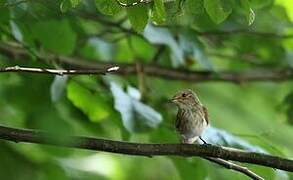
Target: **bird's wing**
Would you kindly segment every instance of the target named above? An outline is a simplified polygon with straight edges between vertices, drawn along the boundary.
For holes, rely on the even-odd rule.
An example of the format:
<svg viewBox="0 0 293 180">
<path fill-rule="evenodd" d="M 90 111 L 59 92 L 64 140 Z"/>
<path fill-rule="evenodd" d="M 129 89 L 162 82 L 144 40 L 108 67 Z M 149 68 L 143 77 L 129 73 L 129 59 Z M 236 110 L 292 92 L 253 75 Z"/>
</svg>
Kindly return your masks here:
<svg viewBox="0 0 293 180">
<path fill-rule="evenodd" d="M 202 107 L 204 114 L 204 118 L 206 121 L 208 125 L 209 123 L 208 112 L 206 107 L 204 106 L 202 106 Z"/>
<path fill-rule="evenodd" d="M 176 121 L 175 122 L 175 126 L 177 130 L 179 130 L 181 126 L 182 120 L 184 113 L 182 110 L 179 110 L 177 114 Z"/>
</svg>

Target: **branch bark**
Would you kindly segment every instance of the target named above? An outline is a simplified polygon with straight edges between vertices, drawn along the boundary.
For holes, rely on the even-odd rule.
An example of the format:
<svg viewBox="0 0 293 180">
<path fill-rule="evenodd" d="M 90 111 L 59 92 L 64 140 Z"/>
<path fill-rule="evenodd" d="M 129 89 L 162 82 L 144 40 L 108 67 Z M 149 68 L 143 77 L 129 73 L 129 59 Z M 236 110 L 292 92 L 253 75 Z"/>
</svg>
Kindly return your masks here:
<svg viewBox="0 0 293 180">
<path fill-rule="evenodd" d="M 52 69 L 42 68 L 32 68 L 16 66 L 14 66 L 12 67 L 0 68 L 0 73 L 11 72 L 21 72 L 38 73 L 51 74 L 63 76 L 64 75 L 68 75 L 72 74 L 77 75 L 82 75 L 87 74 L 85 75 L 93 74 L 97 74 L 104 75 L 107 73 L 112 73 L 118 70 L 119 70 L 119 68 L 118 66 L 114 66 L 106 68 L 100 69 L 91 69 L 73 70 Z"/>
<path fill-rule="evenodd" d="M 78 136 L 64 137 L 64 140 L 57 138 L 53 138 L 54 135 L 45 132 L 29 130 L 18 129 L 0 126 L 0 139 L 17 142 L 23 142 L 53 145 L 63 147 L 68 147 L 115 153 L 122 154 L 142 156 L 147 156 L 147 157 L 168 155 L 183 156 L 183 157 L 190 156 L 210 157 L 236 161 L 260 165 L 282 170 L 293 172 L 293 160 L 283 158 L 266 154 L 253 152 L 249 152 L 232 148 L 211 145 L 185 144 L 152 144 L 134 143 L 117 141 Z"/>
<path fill-rule="evenodd" d="M 213 162 L 222 166 L 228 169 L 231 169 L 242 173 L 255 180 L 264 180 L 264 179 L 255 173 L 250 170 L 246 167 L 241 166 L 236 164 L 229 161 L 227 161 L 222 159 L 209 157 L 205 157 L 203 158 L 209 161 Z"/>
<path fill-rule="evenodd" d="M 293 69 L 287 69 L 271 70 L 273 69 L 266 70 L 262 70 L 258 69 L 253 71 L 240 72 L 224 71 L 219 72 L 207 71 L 194 71 L 162 67 L 157 65 L 142 65 L 145 74 L 150 76 L 157 77 L 165 79 L 178 80 L 193 82 L 206 82 L 213 81 L 230 82 L 239 83 L 243 82 L 268 81 L 287 81 L 293 79 Z M 58 56 L 51 54 L 47 55 L 38 55 L 39 58 L 43 58 L 43 60 L 50 61 L 58 62 L 69 68 L 75 68 L 84 70 L 93 69 L 102 69 L 109 68 L 114 66 L 118 66 L 119 70 L 114 72 L 115 74 L 122 75 L 129 75 L 138 74 L 137 69 L 135 64 L 117 63 L 110 63 L 94 61 L 90 61 L 80 58 L 74 57 Z M 1 53 L 13 59 L 22 58 L 29 58 L 29 53 L 24 49 L 19 47 L 15 47 L 8 44 L 0 44 L 0 53 Z"/>
</svg>

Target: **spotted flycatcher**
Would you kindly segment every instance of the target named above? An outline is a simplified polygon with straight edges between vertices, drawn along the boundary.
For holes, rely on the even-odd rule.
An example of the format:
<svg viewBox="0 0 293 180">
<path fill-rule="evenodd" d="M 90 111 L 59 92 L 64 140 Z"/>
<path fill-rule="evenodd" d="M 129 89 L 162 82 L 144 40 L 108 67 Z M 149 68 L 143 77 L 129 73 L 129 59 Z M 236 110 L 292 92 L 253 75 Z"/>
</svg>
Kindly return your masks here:
<svg viewBox="0 0 293 180">
<path fill-rule="evenodd" d="M 204 131 L 208 125 L 209 124 L 207 112 L 207 109 L 202 105 L 197 96 L 192 90 L 186 89 L 188 90 L 183 90 L 178 92 L 172 99 L 172 102 L 176 104 L 178 108 L 177 118 L 175 124 L 175 126 L 177 131 L 180 135 L 181 142 L 184 143 L 191 144 L 197 141 L 199 138 L 205 143 L 201 136 Z"/>
</svg>

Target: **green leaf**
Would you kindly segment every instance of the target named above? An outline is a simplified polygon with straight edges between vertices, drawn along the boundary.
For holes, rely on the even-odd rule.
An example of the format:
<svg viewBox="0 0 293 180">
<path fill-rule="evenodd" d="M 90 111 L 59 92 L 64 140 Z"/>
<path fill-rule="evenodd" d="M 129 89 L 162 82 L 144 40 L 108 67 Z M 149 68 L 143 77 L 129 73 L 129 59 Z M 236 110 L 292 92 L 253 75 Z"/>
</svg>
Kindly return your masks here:
<svg viewBox="0 0 293 180">
<path fill-rule="evenodd" d="M 64 13 L 68 11 L 72 6 L 71 2 L 69 1 L 71 0 L 63 0 L 60 5 L 60 9 L 62 13 Z"/>
<path fill-rule="evenodd" d="M 148 9 L 146 5 L 142 4 L 137 4 L 139 5 L 132 6 L 127 8 L 127 13 L 128 17 L 133 29 L 138 32 L 142 32 L 146 26 L 148 22 Z"/>
<path fill-rule="evenodd" d="M 91 121 L 96 122 L 102 121 L 110 115 L 110 108 L 109 106 L 102 96 L 97 93 L 92 93 L 87 89 L 83 87 L 77 83 L 71 81 L 68 85 L 67 88 L 67 96 L 70 101 L 77 107 L 87 115 Z"/>
<path fill-rule="evenodd" d="M 51 97 L 52 102 L 57 102 L 63 94 L 63 93 L 65 89 L 68 78 L 69 77 L 65 75 L 63 76 L 56 75 L 52 84 L 51 85 L 50 89 Z"/>
<path fill-rule="evenodd" d="M 69 9 L 73 7 L 74 8 L 82 1 L 80 0 L 63 0 L 60 5 L 60 9 L 62 13 L 64 13 L 68 11 Z"/>
<path fill-rule="evenodd" d="M 60 54 L 68 55 L 72 53 L 75 47 L 76 41 L 76 34 L 72 29 L 68 21 L 66 20 L 62 20 L 58 21 L 54 20 L 49 20 L 47 21 L 41 21 L 33 25 L 32 30 L 36 41 L 39 42 L 47 49 Z"/>
<path fill-rule="evenodd" d="M 108 15 L 114 15 L 121 11 L 122 7 L 117 4 L 116 0 L 95 0 L 95 2 L 96 6 L 101 13 Z"/>
<path fill-rule="evenodd" d="M 73 8 L 74 6 L 74 8 L 79 5 L 79 2 L 80 4 L 81 0 L 70 0 L 70 1 L 72 5 Z"/>
<path fill-rule="evenodd" d="M 178 171 L 180 176 L 182 180 L 195 180 L 193 179 L 199 180 L 203 180 L 207 178 L 208 174 L 208 172 L 204 165 L 204 162 L 200 159 L 199 158 L 187 159 L 176 157 L 170 157 L 170 158 Z"/>
<path fill-rule="evenodd" d="M 5 23 L 9 22 L 10 18 L 10 12 L 8 8 L 2 8 L 0 12 L 0 21 L 1 23 Z"/>
<path fill-rule="evenodd" d="M 23 36 L 21 31 L 17 24 L 13 21 L 11 19 L 10 24 L 12 33 L 15 38 L 16 39 L 21 42 L 23 41 Z"/>
<path fill-rule="evenodd" d="M 245 11 L 247 21 L 249 26 L 252 25 L 255 19 L 255 14 L 251 7 L 250 6 L 250 2 L 247 0 L 241 0 L 241 3 Z"/>
<path fill-rule="evenodd" d="M 152 18 L 154 22 L 158 24 L 162 24 L 166 19 L 166 14 L 163 0 L 154 0 L 154 4 L 152 12 Z"/>
<path fill-rule="evenodd" d="M 255 13 L 254 12 L 250 7 L 249 12 L 247 16 L 247 19 L 249 27 L 251 25 L 252 25 L 255 19 Z"/>
<path fill-rule="evenodd" d="M 209 61 L 209 60 L 204 51 L 203 45 L 198 39 L 196 35 L 191 31 L 187 31 L 185 32 L 180 34 L 178 39 L 180 48 L 181 48 L 184 53 L 184 55 L 190 59 L 195 61 L 199 63 L 204 69 L 208 70 L 212 70 L 213 68 L 212 64 Z"/>
<path fill-rule="evenodd" d="M 229 133 L 223 130 L 217 128 L 211 127 L 209 127 L 204 133 L 203 135 L 203 139 L 207 142 L 213 144 L 217 144 L 225 146 L 233 147 L 242 149 L 250 151 L 258 152 L 263 153 L 267 153 L 267 151 L 260 147 L 256 145 L 253 145 L 244 140 Z"/>
<path fill-rule="evenodd" d="M 88 40 L 85 45 L 85 46 L 80 49 L 83 56 L 90 59 L 98 59 L 102 61 L 108 61 L 112 59 L 113 59 L 114 52 L 113 54 L 114 49 L 114 45 L 102 39 L 95 37 L 89 39 Z"/>
<path fill-rule="evenodd" d="M 144 131 L 147 129 L 152 128 L 156 128 L 161 121 L 162 121 L 162 117 L 161 114 L 156 111 L 149 106 L 144 104 L 138 100 L 140 99 L 140 94 L 138 90 L 132 87 L 128 87 L 128 93 L 124 92 L 121 86 L 114 82 L 109 83 L 111 87 L 111 91 L 114 97 L 115 103 L 115 109 L 120 112 L 120 113 L 122 117 L 122 121 L 124 126 L 128 131 L 133 133 L 134 132 Z"/>
<path fill-rule="evenodd" d="M 274 0 L 251 0 L 250 3 L 250 5 L 254 8 L 259 9 L 267 7 L 273 4 L 274 2 Z"/>
<path fill-rule="evenodd" d="M 158 28 L 151 25 L 148 25 L 144 31 L 144 37 L 149 41 L 154 44 L 162 44 L 166 45 L 170 48 L 172 52 L 171 56 L 172 64 L 175 67 L 184 64 L 184 55 L 182 50 L 177 43 L 173 36 L 167 28 Z"/>
<path fill-rule="evenodd" d="M 291 92 L 284 98 L 283 102 L 283 106 L 285 106 L 287 118 L 288 124 L 289 122 L 292 126 L 293 122 L 293 92 Z"/>
<path fill-rule="evenodd" d="M 232 11 L 232 8 L 229 2 L 230 1 L 224 0 L 204 0 L 204 6 L 208 14 L 213 21 L 217 24 L 218 24 L 224 21 L 229 15 Z"/>
</svg>

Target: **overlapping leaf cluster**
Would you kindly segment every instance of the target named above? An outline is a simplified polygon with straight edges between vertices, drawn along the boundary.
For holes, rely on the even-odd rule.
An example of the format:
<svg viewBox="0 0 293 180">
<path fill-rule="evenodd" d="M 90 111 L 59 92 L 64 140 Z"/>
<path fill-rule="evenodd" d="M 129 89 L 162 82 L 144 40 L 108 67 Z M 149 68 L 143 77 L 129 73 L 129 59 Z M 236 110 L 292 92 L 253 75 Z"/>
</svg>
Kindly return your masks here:
<svg viewBox="0 0 293 180">
<path fill-rule="evenodd" d="M 137 75 L 131 76 L 127 74 L 123 76 L 107 75 L 103 77 L 94 75 L 85 76 L 55 77 L 49 75 L 10 73 L 0 75 L 0 124 L 15 127 L 42 129 L 56 133 L 56 138 L 61 139 L 64 134 L 91 136 L 138 142 L 175 143 L 177 138 L 173 125 L 177 108 L 167 102 L 178 89 L 189 88 L 195 90 L 209 111 L 212 126 L 204 136 L 211 143 L 292 157 L 293 142 L 292 111 L 292 82 L 260 82 L 250 83 L 241 81 L 237 84 L 213 82 L 205 83 L 187 81 L 183 82 L 151 77 L 144 73 L 144 65 L 161 66 L 175 70 L 206 71 L 218 73 L 224 71 L 241 73 L 246 70 L 252 74 L 276 70 L 287 70 L 292 68 L 293 47 L 292 38 L 293 5 L 287 0 L 160 0 L 146 1 L 133 5 L 137 0 L 17 0 L 0 1 L 0 67 L 19 65 L 31 67 L 78 68 L 87 63 L 117 63 L 122 66 L 132 64 L 136 67 Z M 166 157 L 160 158 L 135 158 L 34 145 L 12 144 L 0 141 L 0 179 L 98 179 L 133 179 L 133 172 L 137 172 L 136 178 L 143 179 L 182 179 L 245 179 L 244 176 L 213 165 L 200 159 Z M 292 174 L 254 166 L 252 169 L 267 179 L 292 178 Z M 61 56 L 73 60 L 66 64 L 59 61 Z M 26 52 L 25 56 L 19 54 L 20 49 Z"/>
</svg>

